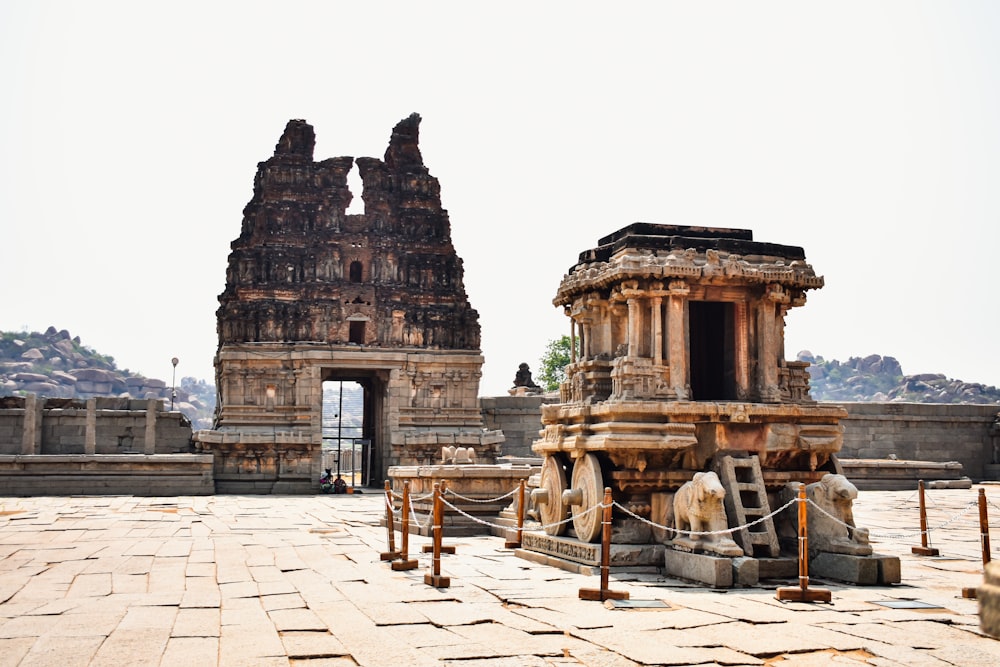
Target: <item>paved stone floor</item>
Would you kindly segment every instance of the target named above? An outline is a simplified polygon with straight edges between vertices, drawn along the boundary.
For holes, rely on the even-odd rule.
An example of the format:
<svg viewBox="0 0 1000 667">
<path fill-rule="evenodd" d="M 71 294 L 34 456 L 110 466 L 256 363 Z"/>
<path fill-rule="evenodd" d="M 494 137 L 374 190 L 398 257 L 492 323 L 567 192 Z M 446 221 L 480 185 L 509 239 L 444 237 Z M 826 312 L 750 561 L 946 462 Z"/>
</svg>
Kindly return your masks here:
<svg viewBox="0 0 1000 667">
<path fill-rule="evenodd" d="M 858 525 L 870 527 L 877 552 L 901 556 L 903 584 L 889 587 L 852 587 L 812 580 L 833 592 L 832 604 L 777 602 L 773 586 L 716 592 L 650 573 L 613 576 L 610 588 L 629 592 L 633 600 L 660 600 L 670 606 L 661 610 L 621 610 L 578 599 L 579 588 L 599 586 L 598 579 L 520 560 L 495 537 L 453 538 L 457 554 L 443 556 L 442 574 L 451 576 L 451 588 L 435 589 L 422 583 L 430 558 L 419 553 L 419 569 L 396 573 L 378 557 L 386 548 L 386 533 L 378 524 L 384 505 L 380 494 L 303 497 L 226 496 L 151 498 L 129 497 L 0 498 L 0 665 L 114 665 L 380 665 L 530 666 L 535 665 L 822 665 L 995 666 L 1000 664 L 1000 642 L 979 632 L 978 602 L 961 598 L 961 589 L 983 583 L 975 490 L 929 490 L 929 524 L 941 559 L 914 557 L 909 548 L 919 543 L 916 495 L 911 492 L 863 492 L 855 506 Z M 990 510 L 1000 520 L 1000 486 L 987 486 Z M 883 604 L 916 600 L 938 608 L 896 609 Z M 429 541 L 413 537 L 411 554 Z"/>
</svg>

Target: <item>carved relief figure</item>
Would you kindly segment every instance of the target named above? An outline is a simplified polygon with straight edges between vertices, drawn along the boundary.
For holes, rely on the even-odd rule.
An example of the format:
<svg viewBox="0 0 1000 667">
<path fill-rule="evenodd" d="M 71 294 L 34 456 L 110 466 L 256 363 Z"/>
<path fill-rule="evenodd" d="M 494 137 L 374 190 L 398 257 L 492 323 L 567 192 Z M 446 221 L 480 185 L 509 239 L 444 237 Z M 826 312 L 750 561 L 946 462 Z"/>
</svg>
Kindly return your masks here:
<svg viewBox="0 0 1000 667">
<path fill-rule="evenodd" d="M 700 472 L 695 474 L 692 480 L 684 484 L 674 496 L 674 530 L 700 532 L 715 532 L 729 529 L 724 506 L 725 490 L 715 472 Z M 673 547 L 687 551 L 707 551 L 729 557 L 743 556 L 743 549 L 727 534 L 720 535 L 679 535 L 673 539 Z"/>
</svg>

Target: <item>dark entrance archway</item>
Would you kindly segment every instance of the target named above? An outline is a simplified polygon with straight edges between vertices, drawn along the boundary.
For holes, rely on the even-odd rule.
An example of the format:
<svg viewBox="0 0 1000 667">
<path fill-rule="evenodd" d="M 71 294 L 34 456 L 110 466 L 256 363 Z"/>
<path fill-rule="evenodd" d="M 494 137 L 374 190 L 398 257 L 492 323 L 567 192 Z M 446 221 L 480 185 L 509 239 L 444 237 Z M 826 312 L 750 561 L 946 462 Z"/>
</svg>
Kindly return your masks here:
<svg viewBox="0 0 1000 667">
<path fill-rule="evenodd" d="M 324 368 L 322 372 L 323 399 L 322 424 L 323 450 L 323 468 L 331 467 L 336 473 L 338 460 L 345 480 L 358 486 L 378 486 L 386 474 L 385 454 L 383 450 L 387 383 L 378 371 L 364 370 Z M 348 471 L 354 476 L 349 478 Z"/>
<path fill-rule="evenodd" d="M 689 303 L 690 380 L 692 400 L 733 400 L 737 399 L 735 352 L 734 304 L 725 302 L 693 301 Z"/>
</svg>

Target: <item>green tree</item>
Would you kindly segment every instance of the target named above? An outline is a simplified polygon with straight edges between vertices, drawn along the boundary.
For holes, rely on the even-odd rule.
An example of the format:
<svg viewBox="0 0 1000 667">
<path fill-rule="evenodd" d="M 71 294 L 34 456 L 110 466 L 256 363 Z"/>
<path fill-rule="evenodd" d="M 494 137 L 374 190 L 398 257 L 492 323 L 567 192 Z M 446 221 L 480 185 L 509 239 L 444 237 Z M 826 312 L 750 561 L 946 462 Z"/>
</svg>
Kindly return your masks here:
<svg viewBox="0 0 1000 667">
<path fill-rule="evenodd" d="M 571 343 L 569 335 L 564 335 L 557 339 L 549 340 L 544 355 L 539 359 L 540 371 L 537 381 L 543 386 L 546 391 L 553 391 L 558 390 L 560 383 L 566 380 L 565 367 L 571 362 Z"/>
</svg>

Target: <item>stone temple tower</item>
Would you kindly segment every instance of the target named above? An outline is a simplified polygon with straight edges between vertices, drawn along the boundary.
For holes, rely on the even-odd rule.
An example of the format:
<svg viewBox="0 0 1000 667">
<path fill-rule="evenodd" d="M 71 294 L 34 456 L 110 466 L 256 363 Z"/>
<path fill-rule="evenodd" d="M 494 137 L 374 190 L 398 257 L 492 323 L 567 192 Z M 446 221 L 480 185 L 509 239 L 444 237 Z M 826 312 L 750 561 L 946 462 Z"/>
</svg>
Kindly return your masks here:
<svg viewBox="0 0 1000 667">
<path fill-rule="evenodd" d="M 383 159 L 342 157 L 314 161 L 315 130 L 303 120 L 289 120 L 271 158 L 258 164 L 253 197 L 244 209 L 241 233 L 231 246 L 224 290 L 217 313 L 219 346 L 215 362 L 219 395 L 215 430 L 196 433 L 196 447 L 214 453 L 217 492 L 305 492 L 313 487 L 320 471 L 322 382 L 329 380 L 355 381 L 364 388 L 366 456 L 371 480 L 380 480 L 389 465 L 430 463 L 445 445 L 473 446 L 478 457 L 489 462 L 496 456 L 503 434 L 483 431 L 477 393 L 482 363 L 478 315 L 469 302 L 463 284 L 463 264 L 452 246 L 448 213 L 441 207 L 439 183 L 424 166 L 418 143 L 420 116 L 413 114 L 396 125 Z M 363 182 L 364 215 L 346 214 L 352 198 L 346 177 L 356 163 Z"/>
</svg>

